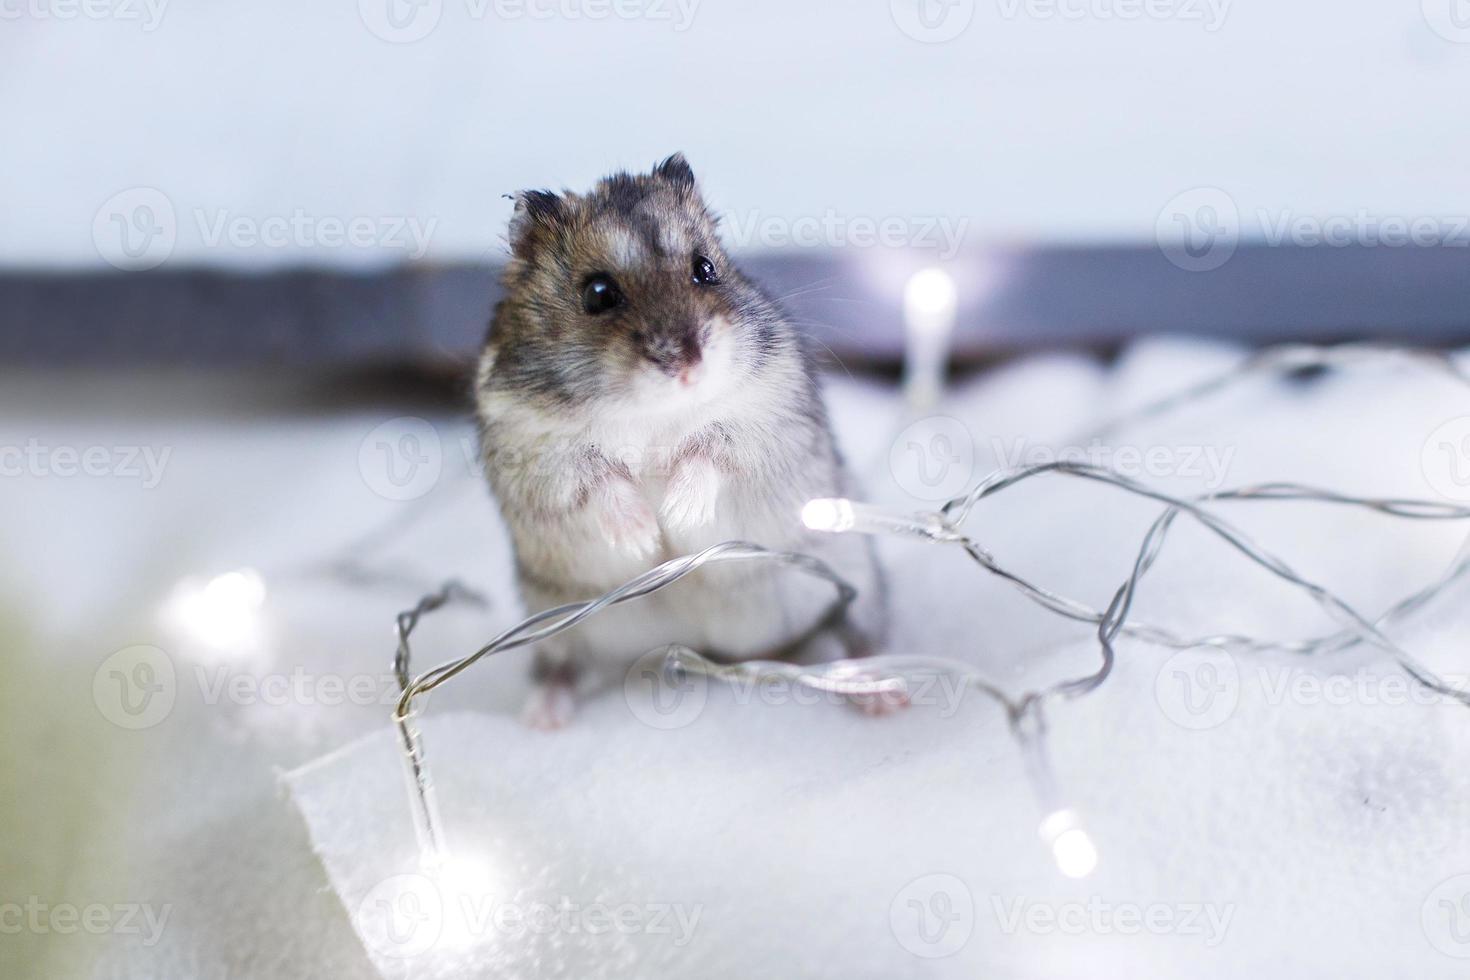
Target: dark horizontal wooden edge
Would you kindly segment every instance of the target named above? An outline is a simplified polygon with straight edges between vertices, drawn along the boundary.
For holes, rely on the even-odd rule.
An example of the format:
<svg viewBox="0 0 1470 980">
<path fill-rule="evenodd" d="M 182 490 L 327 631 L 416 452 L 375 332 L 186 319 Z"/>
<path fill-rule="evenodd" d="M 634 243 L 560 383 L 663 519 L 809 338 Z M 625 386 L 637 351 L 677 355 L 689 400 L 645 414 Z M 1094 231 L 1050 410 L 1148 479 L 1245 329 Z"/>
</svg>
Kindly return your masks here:
<svg viewBox="0 0 1470 980">
<path fill-rule="evenodd" d="M 968 254 L 949 264 L 962 289 L 955 346 L 960 361 L 989 359 L 1041 347 L 1109 347 L 1140 335 L 1162 333 L 1223 338 L 1252 343 L 1373 338 L 1443 346 L 1470 341 L 1470 249 L 1450 247 L 1275 247 L 1245 245 L 1217 270 L 1196 273 L 1177 268 L 1155 247 L 1088 247 L 997 250 Z M 105 365 L 300 366 L 345 368 L 434 367 L 463 363 L 480 345 L 498 292 L 496 269 L 487 265 L 416 265 L 362 274 L 306 268 L 249 275 L 199 267 L 136 272 L 0 272 L 0 356 L 7 365 Z M 902 355 L 901 281 L 922 258 L 850 250 L 761 255 L 741 262 L 823 343 L 846 362 L 892 365 Z"/>
</svg>

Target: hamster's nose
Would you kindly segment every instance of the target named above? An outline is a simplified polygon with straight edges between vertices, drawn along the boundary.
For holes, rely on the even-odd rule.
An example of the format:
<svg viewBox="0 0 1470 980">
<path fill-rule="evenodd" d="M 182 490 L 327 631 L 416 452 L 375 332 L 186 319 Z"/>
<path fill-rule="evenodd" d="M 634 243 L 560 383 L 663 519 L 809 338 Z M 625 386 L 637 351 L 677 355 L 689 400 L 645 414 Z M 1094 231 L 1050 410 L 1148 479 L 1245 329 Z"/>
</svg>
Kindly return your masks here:
<svg viewBox="0 0 1470 980">
<path fill-rule="evenodd" d="M 703 374 L 702 353 L 697 341 L 692 339 L 684 345 L 678 366 L 677 377 L 682 386 L 689 387 L 696 383 Z"/>
<path fill-rule="evenodd" d="M 659 338 L 651 345 L 650 358 L 669 376 L 688 384 L 697 379 L 702 359 L 702 351 L 697 331 L 690 329 Z"/>
<path fill-rule="evenodd" d="M 703 377 L 704 369 L 697 356 L 695 360 L 680 369 L 677 376 L 678 380 L 683 387 L 692 387 Z"/>
</svg>

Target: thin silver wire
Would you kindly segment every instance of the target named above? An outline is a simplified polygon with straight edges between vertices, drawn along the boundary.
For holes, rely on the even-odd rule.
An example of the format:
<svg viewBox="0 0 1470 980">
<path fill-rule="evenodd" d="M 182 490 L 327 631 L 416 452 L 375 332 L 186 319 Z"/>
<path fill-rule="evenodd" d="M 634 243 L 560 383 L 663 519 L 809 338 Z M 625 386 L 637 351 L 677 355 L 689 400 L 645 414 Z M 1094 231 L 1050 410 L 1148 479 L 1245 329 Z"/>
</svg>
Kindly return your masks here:
<svg viewBox="0 0 1470 980">
<path fill-rule="evenodd" d="M 1115 657 L 1113 642 L 1121 633 L 1174 649 L 1213 647 L 1235 652 L 1283 651 L 1307 655 L 1339 650 L 1358 643 L 1369 643 L 1389 653 L 1412 678 L 1432 690 L 1470 705 L 1470 693 L 1447 685 L 1384 634 L 1384 626 L 1421 607 L 1465 574 L 1470 559 L 1463 555 L 1442 578 L 1400 600 L 1373 622 L 1324 586 L 1308 580 L 1233 525 L 1201 505 L 1205 502 L 1307 500 L 1362 508 L 1405 519 L 1432 520 L 1470 520 L 1470 507 L 1420 500 L 1360 498 L 1295 484 L 1272 483 L 1215 492 L 1188 499 L 1168 495 L 1110 470 L 1081 462 L 1059 461 L 997 472 L 969 493 L 948 502 L 940 511 L 946 528 L 980 566 L 1007 581 L 1043 607 L 1072 619 L 1096 623 L 1103 661 L 1097 672 L 1049 687 L 1040 696 L 1085 694 L 1099 686 L 1110 673 Z M 1107 610 L 1101 611 L 1037 585 L 999 565 L 980 545 L 957 529 L 979 501 L 1028 480 L 1051 472 L 1104 483 L 1167 506 L 1145 536 L 1128 579 L 1120 586 Z M 1169 530 L 1181 513 L 1190 516 L 1257 565 L 1309 594 L 1333 619 L 1346 624 L 1337 634 L 1306 641 L 1272 641 L 1231 634 L 1188 638 L 1157 626 L 1129 622 L 1127 617 L 1142 580 L 1158 558 Z"/>
<path fill-rule="evenodd" d="M 1383 632 L 1440 595 L 1470 572 L 1470 546 L 1438 579 L 1399 600 L 1372 621 L 1326 587 L 1308 579 L 1213 511 L 1213 505 L 1250 502 L 1307 502 L 1352 507 L 1409 520 L 1470 520 L 1470 507 L 1413 499 L 1360 497 L 1294 483 L 1272 482 L 1208 493 L 1189 498 L 1170 495 L 1103 467 L 1068 460 L 998 471 L 933 513 L 913 515 L 913 532 L 941 544 L 957 544 L 983 569 L 1007 582 L 1041 607 L 1071 620 L 1095 624 L 1101 662 L 1094 672 L 1013 696 L 964 663 L 940 658 L 883 656 L 807 667 L 765 660 L 721 665 L 685 648 L 671 647 L 667 662 L 671 669 L 697 671 L 714 678 L 781 677 L 823 690 L 846 694 L 882 694 L 902 689 L 904 675 L 921 669 L 955 674 L 1003 707 L 1039 796 L 1051 808 L 1054 797 L 1045 750 L 1045 705 L 1051 698 L 1077 698 L 1095 690 L 1106 681 L 1116 661 L 1116 640 L 1122 635 L 1172 649 L 1211 648 L 1237 653 L 1281 652 L 1316 656 L 1367 643 L 1385 652 L 1421 686 L 1469 705 L 1470 692 L 1449 686 Z M 1103 611 L 1044 587 L 1000 565 L 984 547 L 959 529 L 980 502 L 1037 477 L 1059 475 L 1102 483 L 1165 506 L 1144 537 L 1127 577 Z M 1143 580 L 1158 560 L 1169 532 L 1180 516 L 1187 516 L 1260 567 L 1309 595 L 1342 628 L 1333 634 L 1304 640 L 1271 640 L 1230 633 L 1191 638 L 1129 617 Z M 839 593 L 832 609 L 815 630 L 839 615 L 856 596 L 855 590 L 822 562 L 803 554 L 771 551 L 752 544 L 729 541 L 696 554 L 669 560 L 595 599 L 544 610 L 505 630 L 474 653 L 411 678 L 409 636 L 423 615 L 469 593 L 452 582 L 398 617 L 398 648 L 393 666 L 402 691 L 394 715 L 405 754 L 421 843 L 430 854 L 443 854 L 443 838 L 419 736 L 412 726 L 413 702 L 488 656 L 533 643 L 572 628 L 607 607 L 650 595 L 707 564 L 769 560 L 831 581 Z M 1263 350 L 1227 372 L 1156 401 L 1094 430 L 1090 438 L 1100 439 L 1120 428 L 1195 404 L 1255 375 L 1400 360 L 1445 374 L 1470 387 L 1470 377 L 1447 354 L 1370 345 L 1323 347 L 1291 345 Z"/>
<path fill-rule="evenodd" d="M 858 591 L 821 560 L 804 554 L 774 551 L 746 542 L 723 542 L 692 555 L 671 559 L 590 601 L 566 604 L 539 612 L 506 630 L 468 656 L 437 666 L 415 679 L 410 679 L 411 654 L 410 637 L 423 615 L 457 598 L 469 598 L 475 594 L 452 582 L 420 600 L 413 609 L 400 613 L 397 619 L 398 645 L 393 666 L 402 691 L 393 715 L 407 769 L 414 822 L 422 853 L 431 861 L 442 860 L 447 851 L 432 780 L 424 756 L 422 737 L 412 723 L 415 701 L 487 657 L 543 640 L 572 628 L 607 607 L 638 599 L 668 586 L 707 565 L 756 562 L 766 562 L 791 568 L 830 582 L 837 592 L 832 604 L 807 632 L 814 633 L 842 617 Z"/>
</svg>

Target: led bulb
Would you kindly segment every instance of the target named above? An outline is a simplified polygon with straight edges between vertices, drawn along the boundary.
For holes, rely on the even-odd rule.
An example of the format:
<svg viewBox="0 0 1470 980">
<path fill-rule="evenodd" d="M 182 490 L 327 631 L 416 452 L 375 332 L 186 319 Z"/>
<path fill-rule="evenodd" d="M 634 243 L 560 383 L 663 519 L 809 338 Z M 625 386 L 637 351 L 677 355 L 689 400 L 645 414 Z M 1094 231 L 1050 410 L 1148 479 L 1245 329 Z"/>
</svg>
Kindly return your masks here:
<svg viewBox="0 0 1470 980">
<path fill-rule="evenodd" d="M 832 533 L 854 532 L 866 534 L 893 534 L 923 537 L 932 540 L 955 540 L 955 534 L 945 526 L 938 514 L 909 515 L 892 513 L 871 505 L 858 503 L 842 498 L 819 498 L 809 501 L 802 509 L 801 520 L 809 530 Z"/>
<path fill-rule="evenodd" d="M 1055 861 L 1061 873 L 1071 878 L 1084 878 L 1091 874 L 1098 862 L 1098 854 L 1095 844 L 1082 826 L 1076 813 L 1068 808 L 1052 813 L 1042 820 L 1038 832 L 1051 849 Z"/>
<path fill-rule="evenodd" d="M 911 406 L 922 411 L 938 400 L 947 370 L 951 343 L 958 304 L 958 291 L 953 278 L 943 269 L 932 267 L 915 272 L 905 287 L 903 303 L 906 341 L 904 389 Z"/>
<path fill-rule="evenodd" d="M 438 888 L 442 902 L 443 929 L 439 939 L 439 947 L 450 952 L 467 949 L 486 938 L 487 930 L 484 923 L 476 921 L 473 910 L 483 908 L 499 894 L 503 893 L 504 883 L 499 880 L 490 863 L 479 857 L 454 852 L 441 855 L 441 860 L 430 876 Z"/>
<path fill-rule="evenodd" d="M 957 287 L 951 275 L 943 269 L 932 267 L 915 272 L 907 282 L 904 294 L 904 304 L 905 316 L 910 326 L 922 329 L 943 329 L 945 318 L 953 318 L 957 305 Z"/>
<path fill-rule="evenodd" d="M 202 583 L 195 579 L 185 579 L 176 586 L 164 606 L 164 618 L 173 626 L 204 646 L 218 650 L 237 650 L 256 642 L 260 629 L 260 613 L 266 598 L 266 588 L 263 578 L 254 569 L 242 569 L 219 574 Z"/>
<path fill-rule="evenodd" d="M 809 501 L 804 507 L 801 515 L 803 524 L 810 530 L 833 533 L 840 533 L 850 530 L 854 527 L 855 519 L 854 507 L 851 501 L 839 498 L 819 498 Z"/>
</svg>

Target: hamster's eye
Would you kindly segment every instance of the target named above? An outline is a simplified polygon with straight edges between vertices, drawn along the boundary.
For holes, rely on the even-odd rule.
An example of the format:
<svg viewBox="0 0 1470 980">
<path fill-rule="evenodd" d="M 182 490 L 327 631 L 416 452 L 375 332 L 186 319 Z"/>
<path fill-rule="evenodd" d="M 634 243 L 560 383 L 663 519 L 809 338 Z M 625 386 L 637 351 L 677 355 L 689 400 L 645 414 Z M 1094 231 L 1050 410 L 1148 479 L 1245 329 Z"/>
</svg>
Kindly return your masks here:
<svg viewBox="0 0 1470 980">
<path fill-rule="evenodd" d="M 719 281 L 718 274 L 712 261 L 703 255 L 695 254 L 692 260 L 692 281 L 698 285 L 712 285 Z"/>
<path fill-rule="evenodd" d="M 582 299 L 585 312 L 590 315 L 598 315 L 619 306 L 623 301 L 623 296 L 612 278 L 604 274 L 597 274 L 588 278 L 583 287 Z"/>
</svg>

